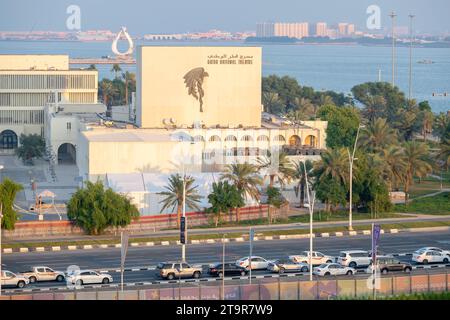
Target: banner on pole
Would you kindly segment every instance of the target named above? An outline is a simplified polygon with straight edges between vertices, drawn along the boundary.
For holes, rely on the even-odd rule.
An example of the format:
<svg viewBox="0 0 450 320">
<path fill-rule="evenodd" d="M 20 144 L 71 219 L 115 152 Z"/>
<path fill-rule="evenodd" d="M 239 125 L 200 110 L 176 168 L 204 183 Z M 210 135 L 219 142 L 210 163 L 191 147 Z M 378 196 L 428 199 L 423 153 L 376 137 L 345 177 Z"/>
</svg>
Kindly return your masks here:
<svg viewBox="0 0 450 320">
<path fill-rule="evenodd" d="M 373 226 L 372 239 L 372 261 L 375 262 L 378 249 L 378 247 L 381 231 L 381 226 L 379 225 L 375 225 Z"/>
<path fill-rule="evenodd" d="M 128 233 L 122 232 L 121 243 L 121 266 L 123 267 L 125 263 L 126 255 L 127 253 L 129 236 Z"/>
<path fill-rule="evenodd" d="M 180 242 L 181 244 L 185 244 L 186 242 L 186 217 L 181 217 L 180 224 Z"/>
</svg>

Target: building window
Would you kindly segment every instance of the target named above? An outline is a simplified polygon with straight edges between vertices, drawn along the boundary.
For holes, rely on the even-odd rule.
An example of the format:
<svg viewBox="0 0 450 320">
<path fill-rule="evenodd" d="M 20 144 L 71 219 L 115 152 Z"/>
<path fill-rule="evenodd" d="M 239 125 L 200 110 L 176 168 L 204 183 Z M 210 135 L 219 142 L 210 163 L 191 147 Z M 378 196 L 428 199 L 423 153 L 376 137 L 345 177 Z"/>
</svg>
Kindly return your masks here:
<svg viewBox="0 0 450 320">
<path fill-rule="evenodd" d="M 71 131 L 71 122 L 67 122 L 66 127 L 67 127 L 67 131 Z"/>
</svg>

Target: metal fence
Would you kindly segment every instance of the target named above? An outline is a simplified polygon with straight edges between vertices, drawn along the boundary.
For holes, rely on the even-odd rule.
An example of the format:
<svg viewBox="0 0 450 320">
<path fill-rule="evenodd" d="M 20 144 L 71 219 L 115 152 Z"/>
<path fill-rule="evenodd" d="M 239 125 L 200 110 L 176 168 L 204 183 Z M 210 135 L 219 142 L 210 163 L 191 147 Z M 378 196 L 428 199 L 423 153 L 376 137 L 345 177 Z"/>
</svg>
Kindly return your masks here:
<svg viewBox="0 0 450 320">
<path fill-rule="evenodd" d="M 348 298 L 371 295 L 373 291 L 368 284 L 368 279 L 336 279 L 312 281 L 290 281 L 286 279 L 266 279 L 262 282 L 253 284 L 225 285 L 224 290 L 220 284 L 210 285 L 203 285 L 199 283 L 195 286 L 179 286 L 134 290 L 125 289 L 122 293 L 119 289 L 105 291 L 101 290 L 93 291 L 42 292 L 38 293 L 7 295 L 0 298 L 4 300 L 221 300 L 224 294 L 225 300 L 315 300 L 332 299 L 340 297 Z M 448 291 L 450 280 L 448 272 L 438 274 L 431 274 L 392 276 L 380 278 L 380 286 L 377 292 L 378 296 L 405 294 L 421 292 L 439 292 Z"/>
</svg>

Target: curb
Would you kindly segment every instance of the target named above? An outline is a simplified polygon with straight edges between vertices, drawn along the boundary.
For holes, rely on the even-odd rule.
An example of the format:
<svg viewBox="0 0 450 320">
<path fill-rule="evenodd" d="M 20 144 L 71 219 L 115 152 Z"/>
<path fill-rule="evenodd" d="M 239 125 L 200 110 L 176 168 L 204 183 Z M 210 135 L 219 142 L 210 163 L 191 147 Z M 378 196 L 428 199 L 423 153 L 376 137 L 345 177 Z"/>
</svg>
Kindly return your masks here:
<svg viewBox="0 0 450 320">
<path fill-rule="evenodd" d="M 100 244 L 98 245 L 77 245 L 45 247 L 6 248 L 2 249 L 3 254 L 36 252 L 55 251 L 78 250 L 87 250 L 113 248 L 120 248 L 121 244 Z M 324 238 L 350 236 L 365 235 L 370 235 L 372 230 L 361 230 L 359 231 L 351 231 L 324 233 L 313 233 L 312 238 Z M 257 241 L 266 241 L 277 240 L 309 238 L 309 234 L 293 234 L 291 235 L 275 235 L 271 236 L 257 237 Z M 167 246 L 174 245 L 178 245 L 181 243 L 178 241 L 164 241 L 140 243 L 136 242 L 129 244 L 133 247 Z M 406 232 L 418 232 L 421 228 L 409 228 L 405 229 L 382 229 L 381 232 L 385 234 L 394 234 Z M 215 244 L 222 243 L 222 238 L 216 239 L 190 240 L 186 242 L 193 245 L 200 244 Z M 241 242 L 248 241 L 248 237 L 239 237 L 224 240 L 227 242 Z M 422 228 L 428 231 L 436 230 L 450 230 L 450 227 L 435 227 L 438 229 L 426 228 Z"/>
</svg>

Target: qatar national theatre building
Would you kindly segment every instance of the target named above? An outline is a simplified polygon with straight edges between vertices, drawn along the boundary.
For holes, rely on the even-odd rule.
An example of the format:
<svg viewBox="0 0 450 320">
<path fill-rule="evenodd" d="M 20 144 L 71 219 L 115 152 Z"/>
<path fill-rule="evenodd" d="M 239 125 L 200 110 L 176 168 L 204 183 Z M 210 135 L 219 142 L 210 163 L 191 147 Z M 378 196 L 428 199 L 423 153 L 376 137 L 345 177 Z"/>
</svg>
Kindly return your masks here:
<svg viewBox="0 0 450 320">
<path fill-rule="evenodd" d="M 317 159 L 326 146 L 326 121 L 305 121 L 297 124 L 264 112 L 261 101 L 262 49 L 258 47 L 176 47 L 144 46 L 138 48 L 137 57 L 135 126 L 106 126 L 102 123 L 88 125 L 85 130 L 80 131 L 76 147 L 76 162 L 83 180 L 95 181 L 99 179 L 116 191 L 129 194 L 143 215 L 159 213 L 160 208 L 158 192 L 163 191 L 170 174 L 178 173 L 193 176 L 203 197 L 202 205 L 207 206 L 207 198 L 212 182 L 217 181 L 227 164 L 248 162 L 255 163 L 259 157 L 270 155 L 275 166 L 280 151 L 286 152 L 292 160 L 308 158 Z"/>
</svg>

